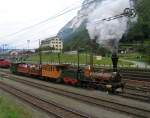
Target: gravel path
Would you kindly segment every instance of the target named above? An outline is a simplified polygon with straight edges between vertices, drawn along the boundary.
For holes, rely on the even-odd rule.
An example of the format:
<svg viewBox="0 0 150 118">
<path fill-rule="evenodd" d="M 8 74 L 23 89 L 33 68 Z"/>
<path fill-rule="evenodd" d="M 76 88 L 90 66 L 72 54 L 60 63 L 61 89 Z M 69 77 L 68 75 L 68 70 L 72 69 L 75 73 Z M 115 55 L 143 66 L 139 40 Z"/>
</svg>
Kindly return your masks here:
<svg viewBox="0 0 150 118">
<path fill-rule="evenodd" d="M 64 105 L 68 107 L 73 108 L 78 111 L 78 110 L 84 112 L 82 113 L 87 113 L 92 116 L 94 116 L 100 118 L 131 118 L 131 117 L 120 113 L 109 111 L 106 109 L 95 106 L 92 106 L 88 104 L 86 104 L 76 100 L 62 96 L 48 92 L 35 88 L 19 83 L 6 79 L 1 79 L 0 81 L 2 81 L 17 87 L 21 89 L 23 89 L 27 91 L 29 91 L 34 94 L 48 100 L 50 100 L 57 103 Z M 66 89 L 73 90 L 75 91 L 75 90 L 76 89 L 76 91 L 77 92 L 81 91 L 86 93 L 83 94 L 93 95 L 93 93 L 94 92 L 94 94 L 98 94 L 97 93 L 96 91 L 90 91 L 90 92 L 85 90 L 81 90 L 79 89 L 73 88 L 68 86 L 63 86 Z M 50 84 L 45 82 L 41 82 L 43 83 L 56 86 L 62 87 L 62 86 L 63 85 L 58 85 L 50 83 Z M 105 94 L 102 92 L 101 92 L 101 93 Z M 45 118 L 44 116 L 43 118 Z"/>
<path fill-rule="evenodd" d="M 148 109 L 149 111 L 150 107 L 150 102 L 149 104 L 144 102 L 140 102 L 135 100 L 124 98 L 114 95 L 110 95 L 105 92 L 103 92 L 95 90 L 90 90 L 78 88 L 73 87 L 69 86 L 62 85 L 58 84 L 50 83 L 51 82 L 47 83 L 49 82 L 40 81 L 40 83 L 45 85 L 58 88 L 70 91 L 77 93 L 79 93 L 85 95 L 92 96 L 93 98 L 93 96 L 97 98 L 104 98 L 106 99 L 115 101 L 120 103 L 129 104 L 130 106 L 134 106 L 139 107 L 144 109 Z M 22 77 L 30 81 L 39 82 L 39 81 L 34 79 L 30 79 L 26 77 Z"/>
</svg>

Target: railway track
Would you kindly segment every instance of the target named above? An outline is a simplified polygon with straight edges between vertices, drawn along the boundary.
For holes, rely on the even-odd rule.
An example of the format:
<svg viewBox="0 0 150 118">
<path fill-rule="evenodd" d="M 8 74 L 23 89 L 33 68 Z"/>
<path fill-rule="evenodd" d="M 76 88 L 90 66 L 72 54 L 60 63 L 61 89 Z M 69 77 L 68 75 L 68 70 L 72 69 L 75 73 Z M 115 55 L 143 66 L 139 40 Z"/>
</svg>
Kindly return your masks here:
<svg viewBox="0 0 150 118">
<path fill-rule="evenodd" d="M 121 93 L 121 96 L 137 100 L 141 101 L 150 102 L 150 85 L 149 87 L 150 83 L 148 82 L 143 81 L 139 81 L 135 80 L 137 81 L 133 81 L 131 82 L 130 80 L 126 80 L 125 91 L 126 94 L 124 94 L 122 95 Z"/>
<path fill-rule="evenodd" d="M 128 79 L 134 80 L 143 81 L 150 82 L 150 73 L 146 72 L 140 72 L 134 71 L 136 72 L 128 71 L 121 71 L 120 73 L 122 74 L 123 78 Z"/>
<path fill-rule="evenodd" d="M 64 106 L 56 104 L 56 103 L 44 100 L 44 99 L 34 96 L 34 95 L 24 91 L 11 86 L 5 83 L 1 82 L 0 83 L 0 88 L 5 91 L 25 101 L 26 102 L 31 104 L 37 108 L 38 108 L 42 110 L 55 117 L 60 118 L 67 118 L 65 117 L 72 118 L 89 118 L 89 116 L 84 114 L 82 114 L 76 111 L 74 111 L 69 108 L 65 108 Z"/>
<path fill-rule="evenodd" d="M 135 94 L 135 90 L 134 92 L 128 92 L 124 94 L 121 94 L 121 93 L 117 95 L 125 98 L 127 98 L 132 99 L 140 101 L 147 102 L 149 103 L 150 101 L 150 95 L 143 95 L 136 93 Z"/>
<path fill-rule="evenodd" d="M 128 70 L 124 71 L 126 70 L 121 70 L 120 72 L 123 77 L 123 79 L 135 80 L 142 81 L 150 82 L 150 72 L 142 72 L 138 71 L 140 72 L 136 71 L 126 71 Z M 4 72 L 9 72 L 9 70 L 7 69 L 0 69 L 1 70 Z"/>
<path fill-rule="evenodd" d="M 116 95 L 123 97 L 137 100 L 146 102 L 150 102 L 150 86 L 148 87 L 143 87 L 139 86 L 141 87 L 134 86 L 132 86 L 136 83 L 140 83 L 141 85 L 141 82 L 144 82 L 144 86 L 145 86 L 145 82 L 144 81 L 140 81 L 130 80 L 133 82 L 131 82 L 133 85 L 130 85 L 126 84 L 125 90 L 126 91 L 122 94 L 120 91 L 119 94 Z M 10 74 L 9 70 L 5 69 L 7 70 L 2 70 L 2 71 L 7 73 Z M 128 83 L 130 81 L 127 79 L 123 79 L 127 81 L 124 82 Z M 146 83 L 147 85 L 147 82 Z"/>
<path fill-rule="evenodd" d="M 150 96 L 150 82 L 136 80 L 132 80 L 124 79 L 124 80 L 126 84 L 126 87 L 125 85 L 126 90 L 135 92 L 136 93 L 141 93 L 143 96 L 143 98 L 145 94 L 149 94 Z"/>
<path fill-rule="evenodd" d="M 89 104 L 94 105 L 101 107 L 102 107 L 115 111 L 130 115 L 134 116 L 135 117 L 144 118 L 148 118 L 150 115 L 150 110 L 137 107 L 123 103 L 119 103 L 118 101 L 114 102 L 116 101 L 110 101 L 110 99 L 102 98 L 91 97 L 86 95 L 84 95 L 77 93 L 64 90 L 53 87 L 52 87 L 42 84 L 36 82 L 32 82 L 24 79 L 18 78 L 20 77 L 16 78 L 11 75 L 12 74 L 8 75 L 10 74 L 6 75 L 6 73 L 4 77 L 8 78 L 8 80 L 11 76 L 11 80 L 12 79 L 18 82 L 31 86 L 41 89 L 45 90 L 46 91 L 61 95 L 78 100 Z"/>
<path fill-rule="evenodd" d="M 129 85 L 127 83 L 126 88 L 126 89 L 130 90 L 134 90 L 135 91 L 145 93 L 150 92 L 150 86 L 146 86 L 142 85 L 144 86 L 140 85 L 142 86 Z"/>
<path fill-rule="evenodd" d="M 123 80 L 127 83 L 126 86 L 126 90 L 129 91 L 133 91 L 131 94 L 130 92 L 131 97 L 132 95 L 133 92 L 136 93 L 136 94 L 133 94 L 133 96 L 134 98 L 134 95 L 136 96 L 140 96 L 137 98 L 140 98 L 144 100 L 144 99 L 148 101 L 150 101 L 150 74 L 149 72 L 133 71 L 123 70 L 125 71 L 121 71 L 122 77 L 123 75 Z"/>
<path fill-rule="evenodd" d="M 143 88 L 139 87 L 141 88 L 137 88 L 136 86 L 125 85 L 127 86 L 125 88 L 126 92 L 122 94 L 122 92 L 118 92 L 120 93 L 116 95 L 123 97 L 137 100 L 145 102 L 149 102 L 150 100 L 150 96 L 144 94 L 147 93 L 145 94 L 149 93 L 150 95 L 150 89 Z M 9 74 L 11 73 L 7 70 L 4 70 L 4 73 L 5 71 L 8 75 Z M 20 81 L 17 79 L 15 79 L 15 81 Z M 140 90 L 140 94 L 139 92 Z"/>
<path fill-rule="evenodd" d="M 127 69 L 122 69 L 120 68 L 119 70 L 123 77 L 123 78 L 128 79 L 137 80 L 141 81 L 145 81 L 150 82 L 150 70 L 135 70 L 137 69 L 133 70 Z M 103 69 L 109 71 L 113 71 L 109 68 L 99 68 L 101 67 L 97 68 L 94 70 L 99 70 Z"/>
</svg>

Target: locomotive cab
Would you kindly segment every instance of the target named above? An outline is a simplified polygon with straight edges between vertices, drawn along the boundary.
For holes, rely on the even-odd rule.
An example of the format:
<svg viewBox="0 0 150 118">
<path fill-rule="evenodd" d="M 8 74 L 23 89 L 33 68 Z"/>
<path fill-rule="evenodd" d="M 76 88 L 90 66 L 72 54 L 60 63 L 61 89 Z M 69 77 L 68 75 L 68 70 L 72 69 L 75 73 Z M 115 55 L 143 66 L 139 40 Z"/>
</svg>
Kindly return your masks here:
<svg viewBox="0 0 150 118">
<path fill-rule="evenodd" d="M 78 68 L 74 68 L 71 66 L 70 65 L 67 69 L 63 70 L 63 75 L 62 73 L 63 80 L 65 84 L 73 85 L 74 86 L 79 84 L 81 79 L 83 78 L 82 74 L 83 75 L 80 68 L 80 70 L 76 69 Z"/>
</svg>

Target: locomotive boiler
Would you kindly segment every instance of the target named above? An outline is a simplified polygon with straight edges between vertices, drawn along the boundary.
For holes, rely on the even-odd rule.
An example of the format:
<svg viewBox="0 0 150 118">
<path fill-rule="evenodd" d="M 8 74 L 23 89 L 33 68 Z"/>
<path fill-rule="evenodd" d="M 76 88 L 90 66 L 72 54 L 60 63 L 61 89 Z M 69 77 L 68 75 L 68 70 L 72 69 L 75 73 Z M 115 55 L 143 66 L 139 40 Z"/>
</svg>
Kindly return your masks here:
<svg viewBox="0 0 150 118">
<path fill-rule="evenodd" d="M 92 87 L 98 89 L 104 90 L 112 92 L 114 92 L 119 88 L 121 88 L 123 91 L 124 85 L 124 84 L 121 80 L 121 76 L 117 70 L 117 65 L 118 59 L 117 55 L 112 55 L 113 71 L 111 72 L 106 71 L 102 70 L 95 71 L 93 66 L 91 65 L 89 65 L 83 68 L 69 68 L 65 70 L 63 70 L 63 74 L 64 83 L 68 84 L 81 86 L 86 87 Z"/>
</svg>

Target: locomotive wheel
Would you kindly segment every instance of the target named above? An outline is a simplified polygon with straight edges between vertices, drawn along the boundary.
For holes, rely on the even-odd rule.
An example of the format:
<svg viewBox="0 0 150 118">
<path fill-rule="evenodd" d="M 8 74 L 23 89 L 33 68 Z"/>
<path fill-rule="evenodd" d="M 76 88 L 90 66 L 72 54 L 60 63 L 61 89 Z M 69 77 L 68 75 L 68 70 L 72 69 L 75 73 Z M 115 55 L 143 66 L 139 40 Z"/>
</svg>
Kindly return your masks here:
<svg viewBox="0 0 150 118">
<path fill-rule="evenodd" d="M 112 89 L 111 93 L 114 94 L 116 93 L 115 88 L 112 87 Z"/>
<path fill-rule="evenodd" d="M 58 78 L 57 80 L 56 78 L 56 83 L 62 83 L 63 82 L 62 78 Z"/>
<path fill-rule="evenodd" d="M 99 86 L 95 88 L 98 90 L 102 90 L 103 92 L 104 88 L 103 86 Z"/>
<path fill-rule="evenodd" d="M 44 77 L 40 76 L 39 78 L 40 80 L 44 80 Z"/>
<path fill-rule="evenodd" d="M 87 88 L 87 83 L 82 82 L 81 85 L 81 87 L 86 88 Z"/>
<path fill-rule="evenodd" d="M 75 86 L 77 87 L 81 87 L 81 83 L 79 82 L 77 82 Z"/>
<path fill-rule="evenodd" d="M 46 81 L 50 80 L 46 77 L 44 77 L 44 80 Z"/>
<path fill-rule="evenodd" d="M 110 88 L 112 89 L 107 90 L 109 94 L 115 94 L 116 93 L 115 88 Z"/>
</svg>

